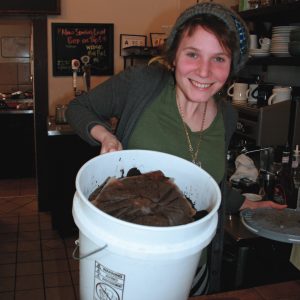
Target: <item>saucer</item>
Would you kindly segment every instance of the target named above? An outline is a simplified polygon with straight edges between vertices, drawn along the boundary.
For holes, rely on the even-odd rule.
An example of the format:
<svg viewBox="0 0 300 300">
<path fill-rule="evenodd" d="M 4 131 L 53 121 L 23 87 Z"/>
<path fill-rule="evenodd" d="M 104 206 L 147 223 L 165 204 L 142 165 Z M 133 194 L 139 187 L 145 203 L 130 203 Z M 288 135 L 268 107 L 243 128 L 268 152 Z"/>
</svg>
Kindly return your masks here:
<svg viewBox="0 0 300 300">
<path fill-rule="evenodd" d="M 253 57 L 266 57 L 270 55 L 270 53 L 268 52 L 260 52 L 262 53 L 259 52 L 257 53 L 250 53 L 250 56 Z"/>
<path fill-rule="evenodd" d="M 236 105 L 243 106 L 247 105 L 247 100 L 232 100 L 232 104 Z"/>
<path fill-rule="evenodd" d="M 252 57 L 265 57 L 270 55 L 269 49 L 255 48 L 257 49 L 250 49 L 249 51 L 249 55 Z"/>
<path fill-rule="evenodd" d="M 251 52 L 268 52 L 268 49 L 258 48 L 253 48 L 248 50 Z"/>
<path fill-rule="evenodd" d="M 245 199 L 247 199 L 254 202 L 260 201 L 262 200 L 262 196 L 258 194 L 250 193 L 243 193 L 245 194 L 241 194 L 247 198 Z"/>
</svg>

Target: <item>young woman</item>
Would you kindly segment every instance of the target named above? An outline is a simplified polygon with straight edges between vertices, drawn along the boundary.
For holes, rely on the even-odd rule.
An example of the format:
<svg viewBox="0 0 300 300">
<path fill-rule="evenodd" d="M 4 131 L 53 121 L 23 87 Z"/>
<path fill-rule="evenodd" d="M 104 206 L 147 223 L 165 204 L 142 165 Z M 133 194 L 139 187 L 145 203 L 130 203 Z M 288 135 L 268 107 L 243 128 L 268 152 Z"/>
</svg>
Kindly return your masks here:
<svg viewBox="0 0 300 300">
<path fill-rule="evenodd" d="M 189 160 L 205 169 L 220 185 L 223 195 L 222 203 L 219 213 L 219 221 L 217 233 L 211 247 L 213 258 L 209 260 L 210 271 L 208 273 L 206 251 L 203 252 L 191 292 L 198 295 L 207 292 L 209 286 L 211 292 L 219 289 L 223 236 L 223 217 L 226 209 L 231 212 L 254 205 L 269 206 L 277 206 L 269 201 L 257 203 L 249 201 L 239 194 L 226 188 L 226 155 L 230 139 L 235 129 L 237 117 L 231 105 L 221 97 L 221 91 L 228 79 L 242 68 L 248 57 L 248 32 L 244 23 L 237 14 L 222 5 L 210 2 L 198 4 L 189 8 L 179 16 L 166 42 L 163 55 L 147 66 L 130 68 L 109 79 L 86 94 L 81 95 L 70 103 L 67 113 L 68 121 L 83 139 L 92 144 L 101 144 L 101 154 L 122 149 L 148 149 L 169 153 Z M 117 130 L 113 133 L 109 120 L 115 116 L 118 120 Z"/>
</svg>

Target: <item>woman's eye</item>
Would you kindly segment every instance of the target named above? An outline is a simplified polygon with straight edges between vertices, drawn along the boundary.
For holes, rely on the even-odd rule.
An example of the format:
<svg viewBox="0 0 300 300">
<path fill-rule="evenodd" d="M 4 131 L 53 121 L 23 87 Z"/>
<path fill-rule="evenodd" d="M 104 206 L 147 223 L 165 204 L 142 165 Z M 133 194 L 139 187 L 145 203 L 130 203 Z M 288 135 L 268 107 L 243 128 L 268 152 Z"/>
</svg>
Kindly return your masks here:
<svg viewBox="0 0 300 300">
<path fill-rule="evenodd" d="M 214 60 L 217 62 L 223 62 L 226 60 L 222 57 L 216 57 Z"/>
<path fill-rule="evenodd" d="M 197 58 L 198 57 L 197 53 L 193 52 L 189 52 L 188 51 L 187 56 L 193 58 Z"/>
</svg>

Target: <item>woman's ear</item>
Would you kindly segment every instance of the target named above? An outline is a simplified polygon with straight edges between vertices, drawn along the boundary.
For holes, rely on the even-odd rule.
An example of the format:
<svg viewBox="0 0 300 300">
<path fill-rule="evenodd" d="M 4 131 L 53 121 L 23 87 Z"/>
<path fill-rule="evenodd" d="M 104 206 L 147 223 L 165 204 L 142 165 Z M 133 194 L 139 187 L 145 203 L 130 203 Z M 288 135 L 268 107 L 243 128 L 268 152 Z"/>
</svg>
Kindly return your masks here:
<svg viewBox="0 0 300 300">
<path fill-rule="evenodd" d="M 176 60 L 174 59 L 172 63 L 172 68 L 174 68 L 175 70 L 176 64 Z"/>
</svg>

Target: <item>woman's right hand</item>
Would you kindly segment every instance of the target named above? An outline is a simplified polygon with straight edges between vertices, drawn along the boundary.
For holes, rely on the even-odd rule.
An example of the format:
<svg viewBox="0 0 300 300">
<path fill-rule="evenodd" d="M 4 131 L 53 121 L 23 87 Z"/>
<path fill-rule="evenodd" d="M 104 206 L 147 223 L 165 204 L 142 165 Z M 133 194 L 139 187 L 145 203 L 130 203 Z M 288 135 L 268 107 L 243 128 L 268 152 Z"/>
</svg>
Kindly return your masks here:
<svg viewBox="0 0 300 300">
<path fill-rule="evenodd" d="M 267 207 L 281 210 L 287 208 L 287 205 L 285 205 L 279 204 L 269 200 L 253 202 L 253 201 L 246 199 L 245 200 L 242 205 L 240 209 L 241 210 L 248 208 L 250 209 L 254 209 L 258 208 Z"/>
<path fill-rule="evenodd" d="M 105 154 L 103 153 L 118 151 L 123 149 L 121 142 L 117 139 L 115 135 L 114 135 L 101 125 L 96 125 L 91 129 L 90 133 L 93 138 L 101 143 L 101 149 L 100 154 Z"/>
<path fill-rule="evenodd" d="M 100 154 L 105 154 L 103 153 L 118 151 L 123 149 L 122 145 L 118 139 L 112 134 L 110 132 L 110 135 L 108 135 L 104 138 L 102 143 L 101 144 L 101 149 Z"/>
</svg>

